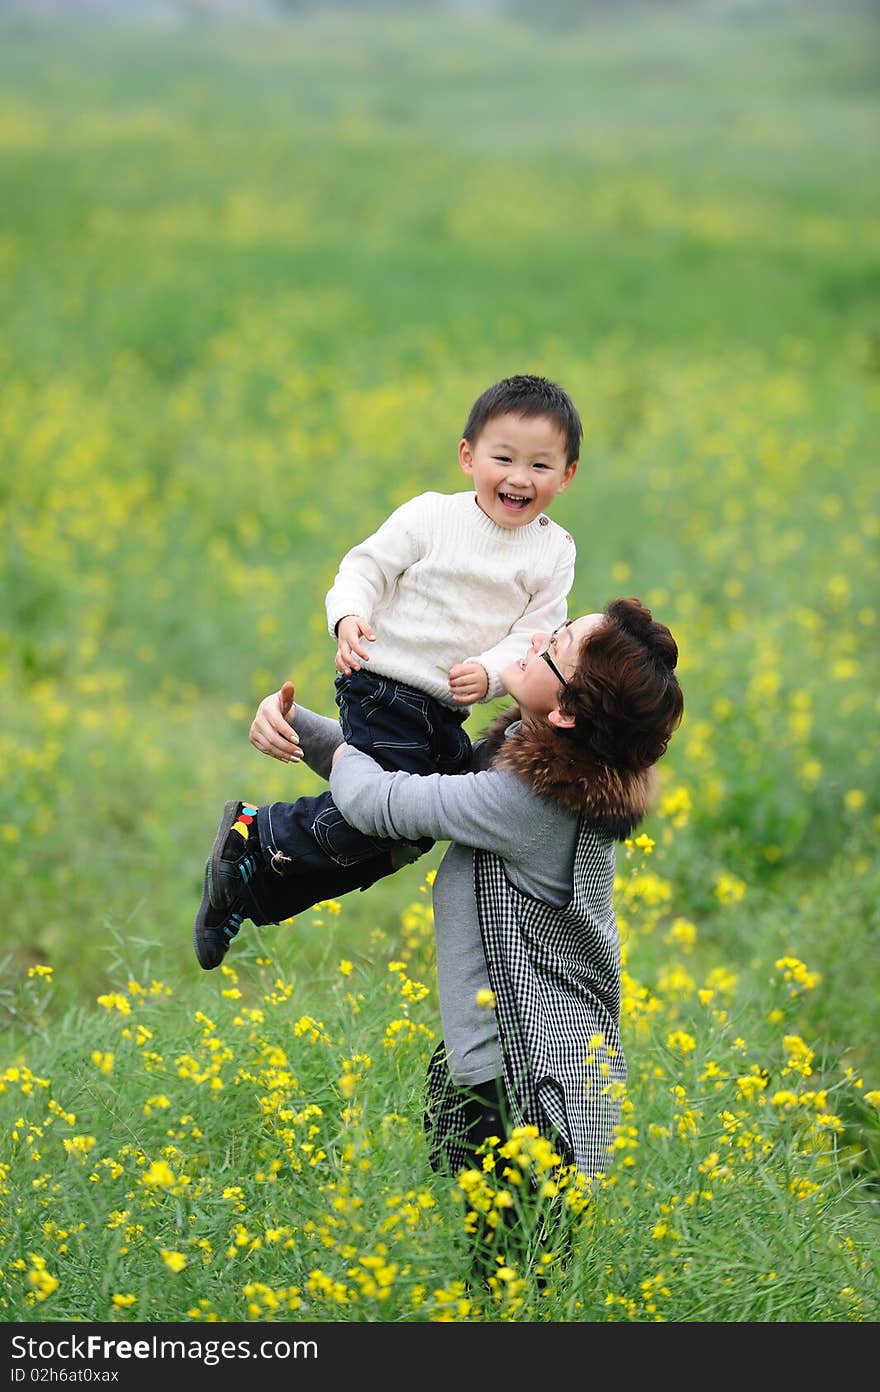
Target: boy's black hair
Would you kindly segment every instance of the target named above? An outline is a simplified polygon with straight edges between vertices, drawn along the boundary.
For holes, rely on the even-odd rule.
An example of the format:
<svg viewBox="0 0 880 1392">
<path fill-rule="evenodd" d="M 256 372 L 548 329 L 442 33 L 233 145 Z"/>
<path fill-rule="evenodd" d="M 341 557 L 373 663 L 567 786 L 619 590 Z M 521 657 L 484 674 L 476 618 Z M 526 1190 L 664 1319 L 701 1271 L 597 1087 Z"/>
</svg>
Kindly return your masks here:
<svg viewBox="0 0 880 1392">
<path fill-rule="evenodd" d="M 583 431 L 579 414 L 568 394 L 558 385 L 542 377 L 531 375 L 517 375 L 502 380 L 485 390 L 473 404 L 462 435 L 473 446 L 489 421 L 501 415 L 508 414 L 530 417 L 547 416 L 557 425 L 565 437 L 567 465 L 579 460 Z"/>
</svg>

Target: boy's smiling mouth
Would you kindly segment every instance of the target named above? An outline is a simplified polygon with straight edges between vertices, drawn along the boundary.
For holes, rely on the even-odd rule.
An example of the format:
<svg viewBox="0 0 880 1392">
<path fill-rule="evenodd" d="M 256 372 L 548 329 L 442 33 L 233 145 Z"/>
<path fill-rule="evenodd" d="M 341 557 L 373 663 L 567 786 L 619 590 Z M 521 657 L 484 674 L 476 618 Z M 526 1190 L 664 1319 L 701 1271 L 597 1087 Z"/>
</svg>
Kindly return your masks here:
<svg viewBox="0 0 880 1392">
<path fill-rule="evenodd" d="M 503 506 L 510 509 L 519 511 L 528 506 L 530 499 L 520 495 L 516 495 L 500 492 L 496 495 Z"/>
</svg>

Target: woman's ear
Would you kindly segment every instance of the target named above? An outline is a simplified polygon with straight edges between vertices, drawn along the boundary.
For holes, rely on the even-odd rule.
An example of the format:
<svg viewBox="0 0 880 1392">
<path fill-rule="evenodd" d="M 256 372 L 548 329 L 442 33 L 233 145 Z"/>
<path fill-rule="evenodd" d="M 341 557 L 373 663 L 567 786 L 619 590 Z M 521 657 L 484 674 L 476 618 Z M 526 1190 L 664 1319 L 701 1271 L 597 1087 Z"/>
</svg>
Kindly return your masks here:
<svg viewBox="0 0 880 1392">
<path fill-rule="evenodd" d="M 573 728 L 576 722 L 575 717 L 569 715 L 557 707 L 550 711 L 547 718 L 552 725 L 557 728 Z"/>
</svg>

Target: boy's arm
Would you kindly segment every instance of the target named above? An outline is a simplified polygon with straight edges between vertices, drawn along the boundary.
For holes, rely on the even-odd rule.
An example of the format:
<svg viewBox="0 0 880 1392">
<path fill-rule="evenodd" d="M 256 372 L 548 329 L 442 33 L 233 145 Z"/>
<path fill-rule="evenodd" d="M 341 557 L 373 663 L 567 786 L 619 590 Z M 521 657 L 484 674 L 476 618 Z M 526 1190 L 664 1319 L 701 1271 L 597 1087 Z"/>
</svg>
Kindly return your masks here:
<svg viewBox="0 0 880 1392">
<path fill-rule="evenodd" d="M 420 496 L 408 501 L 395 510 L 375 532 L 353 547 L 344 555 L 325 601 L 328 630 L 336 637 L 339 621 L 348 616 L 358 616 L 370 622 L 377 604 L 391 588 L 398 576 L 422 555 L 425 532 L 425 506 Z"/>
<path fill-rule="evenodd" d="M 375 641 L 376 634 L 369 622 L 360 615 L 346 615 L 336 624 L 337 649 L 335 664 L 337 671 L 344 675 L 348 675 L 353 671 L 360 670 L 361 661 L 369 661 L 369 654 L 364 644 Z"/>
<path fill-rule="evenodd" d="M 575 545 L 569 540 L 556 568 L 544 584 L 537 587 L 522 615 L 517 619 L 503 639 L 485 652 L 467 658 L 464 663 L 480 663 L 485 669 L 489 677 L 488 691 L 483 699 L 492 700 L 506 693 L 500 678 L 501 669 L 525 655 L 533 636 L 537 632 L 550 634 L 567 620 L 567 599 L 574 580 Z"/>
</svg>

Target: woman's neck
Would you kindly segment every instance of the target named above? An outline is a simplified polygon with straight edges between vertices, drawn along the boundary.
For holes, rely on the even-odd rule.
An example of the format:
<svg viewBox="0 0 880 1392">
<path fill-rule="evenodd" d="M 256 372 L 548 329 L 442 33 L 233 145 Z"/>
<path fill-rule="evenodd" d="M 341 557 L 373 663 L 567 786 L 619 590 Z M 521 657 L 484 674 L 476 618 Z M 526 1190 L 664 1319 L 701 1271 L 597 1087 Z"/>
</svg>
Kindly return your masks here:
<svg viewBox="0 0 880 1392">
<path fill-rule="evenodd" d="M 549 723 L 545 715 L 540 715 L 530 711 L 521 709 L 520 712 L 520 717 L 522 728 L 529 730 L 538 730 L 550 728 Z"/>
</svg>

